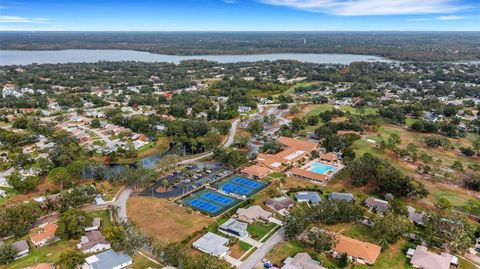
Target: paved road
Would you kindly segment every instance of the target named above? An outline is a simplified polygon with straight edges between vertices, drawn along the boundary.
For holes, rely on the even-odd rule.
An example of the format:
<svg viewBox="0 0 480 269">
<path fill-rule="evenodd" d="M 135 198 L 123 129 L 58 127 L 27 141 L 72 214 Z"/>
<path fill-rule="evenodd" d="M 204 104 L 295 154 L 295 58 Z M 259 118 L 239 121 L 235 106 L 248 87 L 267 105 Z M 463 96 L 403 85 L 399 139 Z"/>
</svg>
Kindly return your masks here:
<svg viewBox="0 0 480 269">
<path fill-rule="evenodd" d="M 116 200 L 112 203 L 111 204 L 118 207 L 118 216 L 120 220 L 127 220 L 127 209 L 126 207 L 127 201 L 129 197 L 132 192 L 132 189 L 128 187 L 125 187 L 119 195 L 118 195 Z"/>
<path fill-rule="evenodd" d="M 254 268 L 255 265 L 262 261 L 262 260 L 271 250 L 275 245 L 283 241 L 284 239 L 284 228 L 282 227 L 276 232 L 259 248 L 242 263 L 238 268 L 241 269 L 249 269 Z"/>
</svg>

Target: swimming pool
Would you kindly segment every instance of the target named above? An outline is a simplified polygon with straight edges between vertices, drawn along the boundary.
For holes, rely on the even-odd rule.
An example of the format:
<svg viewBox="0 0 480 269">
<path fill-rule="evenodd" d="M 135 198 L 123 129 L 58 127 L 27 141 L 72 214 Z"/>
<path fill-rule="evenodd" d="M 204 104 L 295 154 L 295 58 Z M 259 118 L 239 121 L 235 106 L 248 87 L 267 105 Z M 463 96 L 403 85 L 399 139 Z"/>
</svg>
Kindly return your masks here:
<svg viewBox="0 0 480 269">
<path fill-rule="evenodd" d="M 334 166 L 332 166 L 317 162 L 312 162 L 314 163 L 311 163 L 309 171 L 319 174 L 323 174 L 324 175 L 328 173 L 329 172 L 334 172 L 338 169 Z"/>
</svg>

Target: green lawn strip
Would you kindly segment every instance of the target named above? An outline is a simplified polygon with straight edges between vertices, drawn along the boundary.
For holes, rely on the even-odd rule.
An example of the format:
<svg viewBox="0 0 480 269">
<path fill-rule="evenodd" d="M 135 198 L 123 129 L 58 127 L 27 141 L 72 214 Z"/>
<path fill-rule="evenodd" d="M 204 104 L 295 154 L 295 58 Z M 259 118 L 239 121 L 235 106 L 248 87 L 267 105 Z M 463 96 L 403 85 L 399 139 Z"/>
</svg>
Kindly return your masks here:
<svg viewBox="0 0 480 269">
<path fill-rule="evenodd" d="M 155 268 L 160 268 L 162 267 L 153 262 L 145 257 L 141 255 L 135 255 L 133 258 L 133 263 L 131 267 L 132 269 L 136 269 Z"/>
<path fill-rule="evenodd" d="M 48 245 L 37 248 L 31 246 L 29 255 L 25 257 L 15 261 L 7 266 L 0 266 L 1 269 L 19 269 L 34 265 L 40 263 L 55 263 L 58 259 L 61 254 L 71 249 L 76 249 L 75 246 L 76 243 L 73 241 L 69 241 L 61 240 Z"/>
<path fill-rule="evenodd" d="M 446 199 L 452 203 L 454 209 L 464 212 L 468 213 L 470 212 L 466 212 L 466 207 L 468 200 L 473 199 L 475 199 L 473 197 L 465 196 L 465 194 L 452 190 L 445 188 L 438 188 L 438 191 L 435 191 L 431 193 L 432 196 L 435 202 L 442 198 Z M 477 211 L 472 213 L 480 217 L 480 210 L 475 210 Z"/>
<path fill-rule="evenodd" d="M 101 227 L 104 228 L 110 227 L 112 226 L 112 222 L 110 216 L 110 215 L 107 210 L 103 210 L 99 211 L 94 211 L 86 213 L 91 217 L 93 218 L 100 217 L 101 219 Z"/>
<path fill-rule="evenodd" d="M 282 242 L 278 244 L 267 254 L 266 258 L 276 265 L 281 265 L 282 262 L 288 257 L 292 257 L 297 253 L 305 251 L 305 249 L 298 241 L 294 240 L 289 240 L 291 241 Z"/>
<path fill-rule="evenodd" d="M 253 224 L 249 224 L 247 228 L 248 233 L 252 236 L 252 238 L 256 240 L 260 240 L 261 239 L 277 226 L 275 223 L 271 223 L 265 224 L 259 221 L 258 221 Z"/>
<path fill-rule="evenodd" d="M 240 249 L 241 250 L 245 252 L 251 249 L 252 247 L 251 245 L 241 240 L 238 240 L 237 243 L 239 245 Z"/>
<path fill-rule="evenodd" d="M 385 269 L 394 269 L 413 268 L 410 263 L 409 259 L 406 256 L 406 251 L 410 248 L 415 248 L 415 244 L 411 243 L 406 243 L 402 241 L 396 244 L 400 244 L 400 247 L 392 246 L 388 249 L 381 253 L 374 264 L 374 268 Z M 372 268 L 372 266 L 364 265 L 355 265 L 355 268 L 359 268 L 363 269 Z"/>
<path fill-rule="evenodd" d="M 267 241 L 276 231 L 280 229 L 281 226 L 277 225 L 272 229 L 274 230 L 272 230 L 259 242 L 263 243 Z"/>
<path fill-rule="evenodd" d="M 240 261 L 244 261 L 245 260 L 257 250 L 257 247 L 254 247 L 248 251 L 248 252 L 242 255 L 245 255 L 241 257 Z"/>
</svg>

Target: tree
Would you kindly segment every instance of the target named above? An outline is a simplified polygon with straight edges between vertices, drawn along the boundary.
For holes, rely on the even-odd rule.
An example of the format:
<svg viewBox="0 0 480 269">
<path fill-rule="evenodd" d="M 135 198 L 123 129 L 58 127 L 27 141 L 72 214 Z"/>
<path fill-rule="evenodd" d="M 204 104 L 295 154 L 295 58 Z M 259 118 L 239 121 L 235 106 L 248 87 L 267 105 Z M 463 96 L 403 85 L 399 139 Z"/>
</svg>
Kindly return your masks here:
<svg viewBox="0 0 480 269">
<path fill-rule="evenodd" d="M 260 120 L 256 120 L 249 122 L 249 123 L 247 127 L 247 131 L 248 131 L 253 134 L 258 134 L 262 132 L 263 128 L 263 122 Z"/>
<path fill-rule="evenodd" d="M 463 253 L 474 244 L 475 236 L 475 227 L 469 223 L 466 217 L 458 213 L 446 211 L 448 212 L 434 213 L 429 214 L 425 221 L 425 227 L 423 235 L 426 242 L 430 245 L 438 247 L 446 247 L 456 253 Z"/>
<path fill-rule="evenodd" d="M 95 119 L 92 120 L 90 124 L 91 127 L 94 128 L 100 128 L 101 126 L 100 120 L 95 118 Z"/>
<path fill-rule="evenodd" d="M 112 248 L 116 251 L 124 251 L 130 254 L 132 254 L 141 247 L 146 244 L 146 240 L 132 225 L 127 222 L 123 222 L 119 225 L 113 226 L 103 229 L 103 233 L 105 237 L 111 244 Z"/>
<path fill-rule="evenodd" d="M 292 240 L 296 238 L 306 227 L 306 225 L 305 218 L 301 216 L 291 215 L 290 215 L 286 217 L 284 221 L 285 235 L 287 239 Z"/>
<path fill-rule="evenodd" d="M 339 257 L 339 266 L 340 268 L 344 268 L 348 266 L 349 260 L 348 255 L 345 253 L 341 253 Z"/>
<path fill-rule="evenodd" d="M 165 190 L 167 190 L 168 189 L 169 181 L 166 179 L 165 178 L 162 182 L 162 184 Z"/>
<path fill-rule="evenodd" d="M 79 251 L 75 250 L 70 250 L 61 254 L 60 254 L 59 258 L 55 265 L 60 269 L 76 269 L 76 268 L 84 263 L 84 257 Z"/>
<path fill-rule="evenodd" d="M 0 246 L 0 264 L 8 264 L 14 261 L 17 251 L 11 244 L 5 244 L 2 246 Z"/>
<path fill-rule="evenodd" d="M 447 199 L 443 197 L 441 197 L 435 204 L 436 207 L 441 210 L 450 210 L 453 206 L 451 202 Z"/>
<path fill-rule="evenodd" d="M 31 191 L 35 189 L 38 183 L 39 179 L 37 176 L 31 176 L 25 177 L 21 175 L 16 171 L 7 177 L 7 181 L 12 188 L 19 192 L 24 193 Z"/>
<path fill-rule="evenodd" d="M 330 251 L 336 246 L 337 242 L 335 236 L 331 233 L 327 232 L 324 230 L 318 230 L 316 231 L 310 231 L 308 234 L 308 240 L 313 247 L 315 251 L 320 252 L 326 252 Z"/>
<path fill-rule="evenodd" d="M 384 217 L 376 216 L 373 222 L 375 223 L 373 229 L 372 229 L 374 236 L 380 240 L 384 240 L 391 244 L 396 243 L 400 239 L 402 235 L 407 233 L 411 228 L 411 223 L 408 218 L 402 215 L 397 215 L 392 212 L 387 212 Z"/>
<path fill-rule="evenodd" d="M 480 211 L 480 200 L 478 199 L 469 199 L 467 202 L 466 208 L 465 208 L 467 212 L 471 215 L 473 215 Z"/>
<path fill-rule="evenodd" d="M 13 235 L 16 237 L 20 237 L 26 234 L 34 223 L 35 223 L 40 216 L 42 212 L 38 204 L 34 202 L 25 203 L 17 203 L 7 207 L 0 207 L 0 237 L 4 237 L 6 236 Z"/>
<path fill-rule="evenodd" d="M 92 219 L 91 217 L 87 215 L 84 211 L 74 209 L 70 209 L 61 214 L 58 223 L 58 228 L 55 234 L 63 239 L 79 239 L 84 233 L 85 228 L 91 225 Z"/>
<path fill-rule="evenodd" d="M 65 185 L 66 186 L 72 183 L 72 178 L 69 173 L 67 169 L 64 167 L 59 167 L 52 169 L 48 175 L 48 179 L 53 183 L 60 186 L 60 189 L 63 189 Z"/>
<path fill-rule="evenodd" d="M 457 160 L 455 160 L 451 167 L 453 169 L 456 171 L 461 172 L 463 172 L 464 168 L 462 162 L 461 162 Z"/>
</svg>

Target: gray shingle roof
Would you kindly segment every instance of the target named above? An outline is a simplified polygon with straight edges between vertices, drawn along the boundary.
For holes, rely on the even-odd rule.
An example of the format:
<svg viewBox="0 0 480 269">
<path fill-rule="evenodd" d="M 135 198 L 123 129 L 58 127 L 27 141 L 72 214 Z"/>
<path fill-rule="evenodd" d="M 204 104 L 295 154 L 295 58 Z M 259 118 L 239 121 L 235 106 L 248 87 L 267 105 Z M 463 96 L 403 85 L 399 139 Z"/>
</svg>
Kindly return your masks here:
<svg viewBox="0 0 480 269">
<path fill-rule="evenodd" d="M 243 222 L 238 221 L 234 219 L 229 219 L 218 228 L 223 231 L 240 237 L 244 237 L 248 235 L 247 228 L 248 224 Z"/>
<path fill-rule="evenodd" d="M 353 194 L 349 193 L 345 193 L 333 192 L 329 194 L 329 200 L 340 200 L 349 201 L 349 202 L 354 200 Z"/>
<path fill-rule="evenodd" d="M 223 237 L 210 232 L 209 232 L 203 236 L 193 243 L 194 247 L 208 253 L 212 254 L 216 256 L 220 256 L 227 252 L 228 252 L 229 248 L 225 246 L 224 245 L 228 243 L 229 240 Z"/>
<path fill-rule="evenodd" d="M 304 191 L 306 192 L 297 192 L 295 195 L 296 200 L 299 201 L 307 201 L 313 204 L 319 203 L 322 200 L 317 192 L 310 192 Z"/>
<path fill-rule="evenodd" d="M 28 243 L 24 240 L 19 240 L 21 241 L 18 241 L 12 244 L 13 249 L 14 248 L 19 252 L 21 252 L 29 249 L 29 247 Z"/>
<path fill-rule="evenodd" d="M 108 250 L 106 251 L 86 258 L 87 263 L 91 266 L 92 269 L 111 269 L 123 264 L 127 263 L 133 259 L 131 257 L 127 255 L 122 253 L 118 253 L 112 250 Z"/>
</svg>

